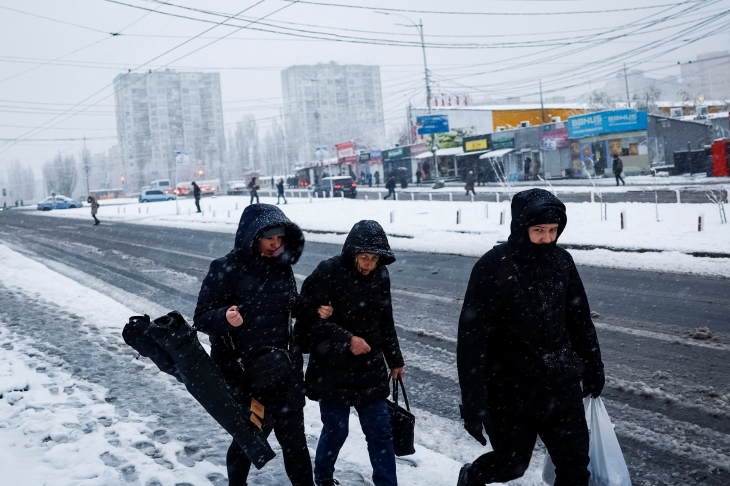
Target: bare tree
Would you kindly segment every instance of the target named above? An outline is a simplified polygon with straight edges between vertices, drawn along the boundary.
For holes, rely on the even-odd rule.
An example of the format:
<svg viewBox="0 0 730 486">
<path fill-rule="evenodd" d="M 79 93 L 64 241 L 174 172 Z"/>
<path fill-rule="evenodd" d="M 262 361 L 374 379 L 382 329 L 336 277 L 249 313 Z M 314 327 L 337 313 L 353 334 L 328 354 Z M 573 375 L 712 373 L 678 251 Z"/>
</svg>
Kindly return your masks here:
<svg viewBox="0 0 730 486">
<path fill-rule="evenodd" d="M 634 105 L 640 110 L 646 110 L 653 113 L 658 111 L 657 101 L 660 99 L 662 93 L 661 89 L 655 83 L 651 83 L 646 89 L 639 93 L 635 93 L 633 97 Z"/>
<path fill-rule="evenodd" d="M 597 111 L 616 108 L 616 99 L 608 94 L 607 92 L 599 90 L 595 90 L 591 92 L 589 100 L 589 106 L 591 110 Z"/>
<path fill-rule="evenodd" d="M 35 197 L 35 176 L 31 167 L 27 164 L 23 165 L 19 160 L 12 160 L 6 172 L 6 179 L 11 190 L 14 199 L 29 200 Z"/>
<path fill-rule="evenodd" d="M 43 174 L 47 193 L 55 192 L 60 195 L 71 196 L 76 186 L 78 179 L 78 174 L 75 157 L 71 155 L 63 156 L 59 152 L 53 160 L 45 163 L 43 167 Z"/>
</svg>

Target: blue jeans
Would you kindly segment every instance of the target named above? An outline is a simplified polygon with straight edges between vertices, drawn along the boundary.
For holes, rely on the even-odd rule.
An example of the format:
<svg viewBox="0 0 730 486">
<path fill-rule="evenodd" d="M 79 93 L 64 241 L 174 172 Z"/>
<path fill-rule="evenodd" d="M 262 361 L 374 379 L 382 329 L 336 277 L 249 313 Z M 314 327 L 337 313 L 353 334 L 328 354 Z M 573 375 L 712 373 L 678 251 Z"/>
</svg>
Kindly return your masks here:
<svg viewBox="0 0 730 486">
<path fill-rule="evenodd" d="M 358 413 L 362 429 L 366 437 L 369 455 L 373 471 L 372 479 L 375 486 L 397 486 L 397 481 L 395 457 L 389 411 L 385 400 L 377 400 L 367 404 L 354 406 Z M 348 435 L 348 430 L 350 406 L 319 402 L 323 426 L 316 452 L 314 474 L 316 483 L 333 478 L 337 457 Z"/>
</svg>

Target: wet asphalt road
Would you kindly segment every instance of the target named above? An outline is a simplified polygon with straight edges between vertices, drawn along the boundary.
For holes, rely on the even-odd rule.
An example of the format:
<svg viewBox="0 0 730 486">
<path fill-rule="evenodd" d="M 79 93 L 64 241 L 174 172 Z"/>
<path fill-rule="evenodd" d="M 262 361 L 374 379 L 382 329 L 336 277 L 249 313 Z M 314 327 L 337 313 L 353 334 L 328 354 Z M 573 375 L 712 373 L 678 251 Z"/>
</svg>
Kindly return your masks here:
<svg viewBox="0 0 730 486">
<path fill-rule="evenodd" d="M 609 380 L 604 395 L 636 484 L 730 484 L 730 380 L 726 371 L 730 360 L 730 284 L 727 280 L 593 267 L 579 267 L 593 309 L 601 315 L 596 321 Z M 94 227 L 85 221 L 44 217 L 34 214 L 8 211 L 0 214 L 0 238 L 32 257 L 57 261 L 162 306 L 192 316 L 199 286 L 210 260 L 225 254 L 232 246 L 233 235 L 117 223 Z M 459 396 L 454 360 L 456 329 L 460 303 L 475 258 L 446 255 L 397 252 L 398 261 L 391 267 L 396 319 L 409 373 L 410 395 L 415 406 L 457 421 Z M 184 409 L 165 410 L 124 385 L 125 374 L 88 372 L 91 362 L 80 346 L 62 356 L 82 376 L 110 388 L 117 406 L 145 413 L 160 413 L 171 418 L 165 427 L 174 433 Z M 307 276 L 319 261 L 340 251 L 336 246 L 309 242 L 295 273 Z M 211 435 L 191 449 L 202 448 L 209 452 L 195 457 L 221 462 L 220 437 Z M 22 319 L 23 296 L 13 292 L 13 299 L 4 299 L 0 311 L 4 318 Z M 684 337 L 690 331 L 705 325 L 714 332 L 720 345 L 715 347 Z M 112 342 L 102 360 L 128 360 L 128 350 Z M 45 342 L 61 346 L 65 340 L 48 336 Z M 19 326 L 13 331 L 31 333 L 30 326 Z M 80 344 L 90 337 L 78 335 Z"/>
</svg>

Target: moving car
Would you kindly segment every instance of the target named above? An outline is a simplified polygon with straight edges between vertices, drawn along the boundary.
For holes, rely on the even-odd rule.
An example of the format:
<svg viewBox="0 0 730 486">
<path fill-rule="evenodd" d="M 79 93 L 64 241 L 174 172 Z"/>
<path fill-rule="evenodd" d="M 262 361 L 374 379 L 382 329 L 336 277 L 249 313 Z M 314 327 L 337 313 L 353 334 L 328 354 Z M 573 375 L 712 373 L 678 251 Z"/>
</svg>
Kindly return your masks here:
<svg viewBox="0 0 730 486">
<path fill-rule="evenodd" d="M 334 176 L 332 177 L 325 177 L 315 184 L 313 188 L 314 193 L 319 197 L 340 197 L 344 194 L 345 197 L 356 199 L 357 193 L 357 185 L 350 176 Z"/>
<path fill-rule="evenodd" d="M 163 190 L 157 189 L 150 189 L 141 191 L 138 199 L 140 203 L 149 202 L 162 201 L 173 200 L 177 199 L 177 196 L 173 194 L 166 194 Z"/>
<path fill-rule="evenodd" d="M 227 194 L 230 195 L 243 195 L 248 193 L 248 188 L 246 183 L 241 182 L 239 183 L 231 183 L 228 185 Z"/>
<path fill-rule="evenodd" d="M 50 196 L 38 202 L 37 210 L 47 211 L 54 209 L 60 209 L 79 208 L 83 207 L 83 203 L 81 201 L 64 196 L 58 195 L 56 196 Z"/>
</svg>

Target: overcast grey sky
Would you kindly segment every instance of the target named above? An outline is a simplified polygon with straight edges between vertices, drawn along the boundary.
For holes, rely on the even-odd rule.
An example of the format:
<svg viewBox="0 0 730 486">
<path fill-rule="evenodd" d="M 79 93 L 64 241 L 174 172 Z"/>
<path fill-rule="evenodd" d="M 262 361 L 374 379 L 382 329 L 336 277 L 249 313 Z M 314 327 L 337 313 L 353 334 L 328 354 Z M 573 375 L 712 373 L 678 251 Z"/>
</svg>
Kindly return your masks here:
<svg viewBox="0 0 730 486">
<path fill-rule="evenodd" d="M 221 73 L 225 125 L 230 128 L 244 113 L 251 112 L 259 119 L 262 134 L 281 106 L 280 70 L 292 65 L 329 62 L 381 65 L 387 134 L 405 119 L 405 104 L 424 105 L 425 95 L 422 57 L 417 30 L 409 24 L 423 19 L 429 64 L 435 93 L 467 94 L 474 100 L 520 96 L 523 100 L 538 99 L 538 79 L 542 79 L 545 96 L 563 95 L 570 99 L 602 85 L 625 65 L 657 78 L 680 73 L 676 62 L 686 62 L 705 52 L 730 48 L 730 0 L 561 0 L 301 0 L 169 0 L 0 0 L 0 139 L 21 139 L 18 143 L 0 141 L 0 171 L 13 158 L 39 166 L 59 151 L 77 154 L 83 145 L 82 140 L 38 140 L 88 138 L 87 145 L 95 154 L 116 144 L 112 79 L 129 68 L 143 72 L 153 69 L 216 71 Z M 216 24 L 246 9 L 240 16 L 216 27 Z M 387 16 L 377 9 L 390 9 Z"/>
</svg>

